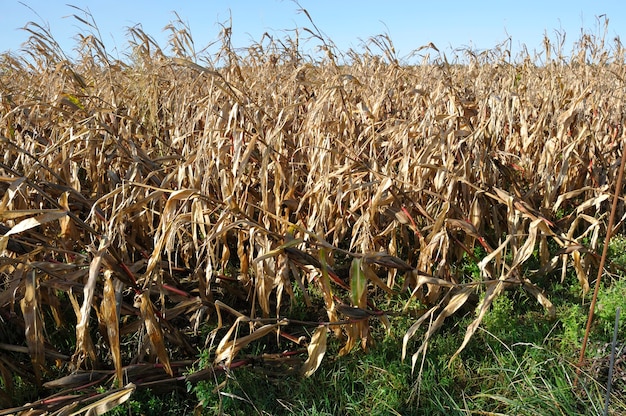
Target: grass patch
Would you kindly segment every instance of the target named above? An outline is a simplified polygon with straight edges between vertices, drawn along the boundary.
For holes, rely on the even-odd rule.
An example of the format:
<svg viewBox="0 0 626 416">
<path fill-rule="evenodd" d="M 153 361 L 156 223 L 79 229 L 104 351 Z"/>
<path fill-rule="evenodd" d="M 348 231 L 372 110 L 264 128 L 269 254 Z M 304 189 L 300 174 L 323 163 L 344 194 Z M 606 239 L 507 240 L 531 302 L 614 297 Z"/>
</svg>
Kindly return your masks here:
<svg viewBox="0 0 626 416">
<path fill-rule="evenodd" d="M 285 375 L 260 365 L 238 369 L 213 381 L 200 382 L 193 390 L 204 409 L 203 414 L 223 413 L 232 415 L 257 414 L 288 415 L 326 415 L 354 413 L 417 415 L 423 414 L 444 415 L 454 414 L 465 415 L 488 410 L 494 414 L 545 415 L 577 415 L 600 414 L 604 405 L 604 386 L 591 375 L 591 367 L 584 370 L 575 387 L 576 372 L 575 363 L 579 347 L 571 341 L 581 339 L 587 312 L 577 304 L 561 304 L 555 321 L 533 306 L 520 316 L 514 305 L 515 293 L 509 293 L 498 298 L 471 343 L 455 361 L 449 362 L 462 340 L 465 328 L 471 320 L 470 314 L 451 323 L 430 341 L 422 373 L 418 379 L 419 364 L 413 374 L 410 363 L 401 359 L 400 352 L 403 335 L 412 321 L 404 317 L 393 318 L 393 333 L 379 341 L 365 354 L 355 351 L 345 356 L 326 360 L 312 377 L 304 379 L 296 375 Z M 611 399 L 611 415 L 626 411 L 626 404 L 620 392 Z M 330 357 L 342 346 L 336 340 L 329 345 Z M 602 339 L 597 332 L 592 345 L 600 345 Z"/>
</svg>

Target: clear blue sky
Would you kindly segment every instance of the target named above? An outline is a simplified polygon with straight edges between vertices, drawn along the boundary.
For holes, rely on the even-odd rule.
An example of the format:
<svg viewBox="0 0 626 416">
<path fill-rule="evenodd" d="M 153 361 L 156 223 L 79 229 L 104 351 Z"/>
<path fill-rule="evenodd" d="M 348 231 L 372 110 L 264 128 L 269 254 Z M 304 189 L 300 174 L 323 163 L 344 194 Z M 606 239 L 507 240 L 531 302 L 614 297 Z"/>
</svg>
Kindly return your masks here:
<svg viewBox="0 0 626 416">
<path fill-rule="evenodd" d="M 598 34 L 601 28 L 597 17 L 604 14 L 609 20 L 607 39 L 611 42 L 617 36 L 626 43 L 626 1 L 550 1 L 440 1 L 300 0 L 300 6 L 308 10 L 316 25 L 343 51 L 352 48 L 359 50 L 363 40 L 380 33 L 389 33 L 400 58 L 417 48 L 432 42 L 450 57 L 454 48 L 467 46 L 479 50 L 491 48 L 511 37 L 514 54 L 524 43 L 530 52 L 542 50 L 543 33 L 556 40 L 556 31 L 567 34 L 566 53 L 571 50 L 572 42 L 577 41 L 582 30 Z M 200 0 L 196 1 L 152 0 L 91 0 L 2 0 L 2 13 L 0 17 L 0 52 L 18 52 L 28 35 L 20 29 L 29 21 L 48 24 L 53 35 L 67 53 L 71 53 L 76 43 L 72 38 L 77 33 L 84 33 L 85 29 L 70 15 L 82 13 L 66 5 L 71 4 L 91 12 L 99 28 L 108 51 L 114 56 L 122 57 L 127 50 L 127 28 L 138 24 L 162 46 L 166 46 L 166 35 L 162 28 L 175 19 L 174 10 L 189 24 L 197 51 L 217 39 L 220 32 L 219 22 L 226 22 L 232 17 L 233 41 L 235 47 L 247 46 L 267 32 L 276 38 L 286 38 L 290 29 L 312 27 L 305 15 L 298 12 L 299 6 L 291 0 Z"/>
</svg>

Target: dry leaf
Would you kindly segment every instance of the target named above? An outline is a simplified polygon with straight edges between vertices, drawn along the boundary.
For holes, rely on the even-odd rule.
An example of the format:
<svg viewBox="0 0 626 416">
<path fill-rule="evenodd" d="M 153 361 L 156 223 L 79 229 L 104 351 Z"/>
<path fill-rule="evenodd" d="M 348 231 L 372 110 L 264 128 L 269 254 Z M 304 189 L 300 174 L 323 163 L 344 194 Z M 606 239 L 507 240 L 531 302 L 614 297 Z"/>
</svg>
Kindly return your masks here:
<svg viewBox="0 0 626 416">
<path fill-rule="evenodd" d="M 271 324 L 265 325 L 255 330 L 247 336 L 231 339 L 237 328 L 241 318 L 238 318 L 219 344 L 216 349 L 214 363 L 220 363 L 224 362 L 226 367 L 229 367 L 233 359 L 238 352 L 252 342 L 259 339 L 276 330 L 285 323 L 280 322 L 276 324 Z"/>
<path fill-rule="evenodd" d="M 412 371 L 414 370 L 417 359 L 421 353 L 425 353 L 427 343 L 430 338 L 443 324 L 446 318 L 454 313 L 465 304 L 474 289 L 471 287 L 465 287 L 451 297 L 445 306 L 430 325 L 427 331 L 423 337 L 423 341 L 421 347 L 412 355 Z M 406 344 L 411 336 L 415 333 L 421 324 L 426 319 L 426 315 L 430 316 L 436 310 L 433 307 L 429 312 L 420 318 L 407 332 L 403 340 L 403 359 L 406 352 Z"/>
<path fill-rule="evenodd" d="M 326 351 L 327 329 L 325 326 L 319 326 L 315 331 L 307 348 L 308 353 L 308 357 L 301 370 L 304 377 L 310 377 L 319 367 L 322 361 Z"/>
<path fill-rule="evenodd" d="M 488 285 L 485 294 L 484 299 L 478 307 L 478 312 L 477 316 L 472 323 L 468 325 L 464 339 L 461 345 L 449 360 L 449 366 L 465 347 L 477 329 L 487 311 L 493 302 L 502 292 L 506 284 L 502 280 L 498 280 L 495 284 Z"/>
<path fill-rule="evenodd" d="M 550 319 L 556 319 L 556 308 L 552 303 L 546 296 L 543 291 L 527 279 L 524 279 L 523 286 L 525 290 L 529 292 L 532 296 L 536 298 L 540 305 L 542 305 L 546 310 Z"/>
<path fill-rule="evenodd" d="M 86 416 L 97 416 L 102 415 L 127 401 L 134 392 L 137 387 L 132 383 L 130 383 L 123 388 L 112 391 L 108 393 L 101 399 L 82 408 L 78 411 L 69 414 L 69 416 L 75 416 L 84 414 Z M 73 406 L 71 404 L 66 407 Z"/>
<path fill-rule="evenodd" d="M 86 357 L 88 357 L 95 363 L 95 353 L 89 331 L 89 326 L 90 314 L 98 277 L 100 273 L 100 268 L 103 257 L 110 243 L 106 236 L 101 239 L 99 249 L 94 255 L 89 268 L 88 280 L 83 289 L 83 303 L 77 316 L 76 335 L 76 351 L 72 358 L 72 362 L 75 368 L 79 368 Z"/>
<path fill-rule="evenodd" d="M 105 280 L 104 285 L 103 298 L 101 304 L 101 315 L 106 325 L 108 341 L 113 361 L 116 371 L 116 377 L 119 384 L 117 385 L 122 385 L 123 381 L 122 372 L 123 365 L 121 359 L 120 341 L 119 332 L 119 320 L 116 297 L 113 281 L 110 270 L 106 270 L 104 274 Z"/>
<path fill-rule="evenodd" d="M 162 330 L 150 299 L 146 291 L 139 296 L 141 314 L 150 342 L 166 372 L 171 376 L 173 376 L 173 372 L 169 360 L 169 355 L 166 349 Z"/>
<path fill-rule="evenodd" d="M 67 212 L 60 210 L 39 210 L 45 212 L 37 217 L 33 217 L 23 220 L 13 227 L 10 230 L 0 237 L 0 253 L 6 250 L 10 235 L 16 234 L 36 227 L 40 225 L 48 223 L 52 221 L 58 220 L 66 216 Z"/>
<path fill-rule="evenodd" d="M 25 333 L 28 349 L 37 383 L 41 385 L 42 372 L 45 368 L 44 332 L 43 323 L 38 296 L 37 279 L 35 271 L 33 269 L 24 280 L 24 296 L 20 302 L 23 317 L 25 326 Z"/>
</svg>

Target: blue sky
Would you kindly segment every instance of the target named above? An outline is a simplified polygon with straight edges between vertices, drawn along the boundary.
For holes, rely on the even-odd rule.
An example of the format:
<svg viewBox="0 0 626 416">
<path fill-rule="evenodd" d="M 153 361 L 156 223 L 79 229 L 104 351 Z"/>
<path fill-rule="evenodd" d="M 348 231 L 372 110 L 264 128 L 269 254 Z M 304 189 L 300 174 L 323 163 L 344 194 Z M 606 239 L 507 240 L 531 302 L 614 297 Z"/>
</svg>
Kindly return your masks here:
<svg viewBox="0 0 626 416">
<path fill-rule="evenodd" d="M 220 24 L 226 22 L 232 17 L 233 41 L 235 47 L 243 47 L 261 39 L 264 32 L 281 39 L 294 34 L 288 30 L 299 28 L 312 28 L 306 16 L 297 10 L 301 7 L 307 9 L 317 27 L 343 51 L 352 48 L 359 51 L 363 41 L 382 33 L 389 34 L 400 58 L 405 57 L 414 49 L 431 42 L 450 57 L 454 48 L 467 47 L 477 50 L 489 49 L 509 39 L 515 54 L 524 43 L 529 51 L 542 50 L 542 40 L 545 33 L 555 41 L 557 32 L 567 34 L 565 52 L 569 52 L 583 30 L 597 34 L 603 32 L 597 16 L 605 15 L 609 20 L 607 38 L 610 42 L 617 36 L 626 43 L 626 1 L 533 1 L 438 1 L 300 0 L 299 4 L 286 0 L 201 0 L 196 1 L 150 0 L 108 0 L 104 1 L 72 0 L 2 0 L 3 12 L 0 18 L 0 52 L 17 52 L 29 35 L 20 29 L 29 21 L 48 24 L 54 37 L 67 53 L 72 53 L 75 43 L 73 36 L 86 30 L 70 15 L 82 13 L 66 5 L 71 4 L 91 12 L 98 26 L 108 51 L 115 57 L 122 57 L 127 50 L 127 28 L 138 24 L 164 48 L 167 36 L 162 29 L 176 18 L 172 11 L 177 11 L 182 20 L 189 24 L 197 51 L 219 38 Z"/>
</svg>

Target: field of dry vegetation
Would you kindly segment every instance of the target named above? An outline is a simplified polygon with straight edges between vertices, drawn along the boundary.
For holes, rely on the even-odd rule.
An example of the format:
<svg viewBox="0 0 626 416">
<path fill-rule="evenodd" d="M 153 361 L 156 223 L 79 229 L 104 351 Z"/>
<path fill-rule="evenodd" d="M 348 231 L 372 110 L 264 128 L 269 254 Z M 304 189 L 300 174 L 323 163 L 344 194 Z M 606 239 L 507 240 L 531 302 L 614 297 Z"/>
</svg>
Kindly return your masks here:
<svg viewBox="0 0 626 416">
<path fill-rule="evenodd" d="M 374 37 L 361 51 L 340 52 L 316 30 L 302 30 L 300 36 L 281 40 L 269 37 L 240 51 L 230 45 L 230 29 L 224 28 L 216 54 L 195 53 L 190 33 L 181 22 L 173 22 L 167 52 L 137 27 L 129 31 L 129 56 L 115 60 L 103 47 L 92 22 L 86 21 L 77 57 L 68 58 L 43 26 L 27 25 L 32 35 L 21 55 L 0 55 L 0 408 L 24 406 L 14 400 L 16 389 L 34 385 L 40 401 L 20 409 L 44 409 L 52 414 L 89 405 L 97 415 L 123 402 L 139 387 L 161 388 L 215 378 L 215 374 L 259 361 L 310 377 L 324 360 L 328 341 L 340 340 L 339 354 L 364 353 L 375 340 L 370 331 L 373 326 L 392 329 L 395 316 L 407 316 L 413 321 L 404 336 L 402 353 L 419 374 L 427 347 L 450 316 L 476 311 L 453 360 L 460 360 L 495 299 L 509 290 L 523 290 L 553 317 L 556 313 L 547 284 L 574 272 L 581 295 L 593 288 L 624 146 L 626 68 L 622 43 L 584 34 L 570 58 L 546 38 L 545 51 L 513 58 L 504 47 L 480 53 L 462 50 L 452 63 L 431 44 L 416 52 L 424 60 L 416 66 L 400 63 L 387 36 Z M 625 233 L 623 188 L 616 212 L 614 233 Z M 201 370 L 189 373 L 201 350 L 211 351 Z M 463 261 L 475 262 L 480 273 L 469 275 L 456 265 Z M 318 45 L 322 55 L 306 55 L 301 44 Z M 94 396 L 90 385 L 111 387 Z M 265 345 L 263 355 L 253 354 L 255 344 Z"/>
</svg>

